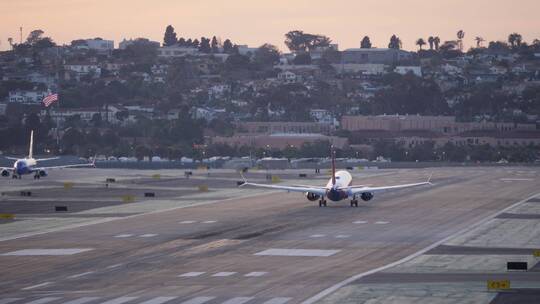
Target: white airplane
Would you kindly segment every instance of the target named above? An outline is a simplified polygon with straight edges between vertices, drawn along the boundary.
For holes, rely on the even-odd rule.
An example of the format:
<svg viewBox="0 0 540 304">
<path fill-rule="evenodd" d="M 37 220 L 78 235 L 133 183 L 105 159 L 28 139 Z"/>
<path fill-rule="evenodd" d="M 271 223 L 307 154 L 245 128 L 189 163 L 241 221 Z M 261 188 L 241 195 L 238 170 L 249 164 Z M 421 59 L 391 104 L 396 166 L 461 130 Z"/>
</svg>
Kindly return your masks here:
<svg viewBox="0 0 540 304">
<path fill-rule="evenodd" d="M 34 179 L 39 179 L 48 175 L 46 170 L 63 169 L 63 168 L 86 167 L 95 167 L 95 157 L 93 162 L 88 164 L 62 165 L 64 166 L 36 167 L 38 161 L 42 161 L 53 160 L 58 159 L 58 157 L 41 159 L 33 159 L 33 130 L 31 131 L 29 153 L 27 157 L 22 159 L 11 157 L 7 157 L 7 159 L 15 160 L 14 164 L 12 168 L 8 167 L 0 167 L 1 176 L 5 177 L 9 177 L 10 173 L 12 174 L 12 178 L 17 179 L 15 178 L 21 179 L 23 175 L 30 174 L 34 174 Z"/>
<path fill-rule="evenodd" d="M 351 207 L 358 207 L 358 197 L 365 201 L 369 201 L 374 197 L 374 193 L 383 191 L 415 187 L 425 185 L 431 185 L 431 175 L 426 182 L 388 186 L 373 187 L 360 185 L 356 186 L 352 186 L 352 177 L 350 173 L 346 171 L 340 171 L 336 172 L 335 163 L 335 153 L 332 151 L 332 176 L 325 187 L 297 185 L 286 186 L 251 183 L 246 180 L 243 175 L 244 183 L 239 187 L 250 186 L 273 189 L 284 190 L 290 192 L 300 192 L 304 193 L 309 201 L 314 201 L 319 200 L 319 207 L 326 207 L 327 203 L 326 198 L 334 202 L 336 202 L 350 198 L 350 203 Z"/>
</svg>

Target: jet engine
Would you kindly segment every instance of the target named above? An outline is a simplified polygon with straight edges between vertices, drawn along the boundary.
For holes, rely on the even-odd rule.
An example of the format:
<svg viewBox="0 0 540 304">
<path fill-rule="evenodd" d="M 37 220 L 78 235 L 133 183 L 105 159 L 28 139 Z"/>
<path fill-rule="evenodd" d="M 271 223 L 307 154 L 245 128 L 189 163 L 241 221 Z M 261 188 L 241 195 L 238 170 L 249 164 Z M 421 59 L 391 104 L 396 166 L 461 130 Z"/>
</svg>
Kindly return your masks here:
<svg viewBox="0 0 540 304">
<path fill-rule="evenodd" d="M 4 170 L 1 171 L 1 176 L 5 177 L 9 177 L 10 173 L 9 171 L 4 169 Z"/>
<path fill-rule="evenodd" d="M 372 199 L 374 195 L 372 195 L 374 194 L 369 192 L 365 192 L 360 195 L 362 196 L 360 196 L 363 201 L 368 201 Z"/>
<path fill-rule="evenodd" d="M 315 201 L 319 199 L 320 197 L 319 195 L 309 192 L 308 193 L 307 191 L 306 196 L 309 201 Z"/>
<path fill-rule="evenodd" d="M 43 170 L 40 170 L 39 172 L 39 176 L 42 177 L 46 177 L 47 176 L 47 172 Z"/>
</svg>

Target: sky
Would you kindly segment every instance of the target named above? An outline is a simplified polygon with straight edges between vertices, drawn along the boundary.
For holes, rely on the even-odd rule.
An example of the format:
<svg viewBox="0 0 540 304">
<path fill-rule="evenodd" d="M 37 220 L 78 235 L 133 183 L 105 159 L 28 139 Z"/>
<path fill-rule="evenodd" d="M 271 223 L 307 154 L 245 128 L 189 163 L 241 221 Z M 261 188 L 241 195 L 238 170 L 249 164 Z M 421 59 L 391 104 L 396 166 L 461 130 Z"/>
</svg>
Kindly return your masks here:
<svg viewBox="0 0 540 304">
<path fill-rule="evenodd" d="M 465 30 L 464 47 L 473 46 L 476 35 L 488 40 L 505 40 L 510 33 L 519 32 L 527 42 L 540 38 L 540 0 L 312 0 L 274 0 L 270 1 L 252 0 L 125 0 L 0 0 L 0 50 L 9 49 L 8 36 L 19 42 L 19 27 L 23 26 L 23 40 L 33 29 L 41 29 L 58 44 L 68 44 L 75 39 L 99 37 L 114 40 L 116 47 L 122 39 L 143 37 L 162 42 L 165 28 L 169 24 L 174 27 L 179 37 L 190 37 L 194 38 L 218 36 L 224 40 L 228 38 L 237 44 L 245 44 L 254 47 L 267 43 L 274 44 L 283 51 L 287 51 L 283 42 L 285 33 L 291 30 L 301 30 L 305 32 L 329 36 L 341 49 L 358 47 L 363 36 L 368 35 L 375 47 L 386 47 L 392 33 L 400 36 L 405 49 L 416 50 L 415 41 L 421 37 L 426 40 L 431 35 L 438 35 L 442 41 L 456 39 L 457 30 Z"/>
</svg>

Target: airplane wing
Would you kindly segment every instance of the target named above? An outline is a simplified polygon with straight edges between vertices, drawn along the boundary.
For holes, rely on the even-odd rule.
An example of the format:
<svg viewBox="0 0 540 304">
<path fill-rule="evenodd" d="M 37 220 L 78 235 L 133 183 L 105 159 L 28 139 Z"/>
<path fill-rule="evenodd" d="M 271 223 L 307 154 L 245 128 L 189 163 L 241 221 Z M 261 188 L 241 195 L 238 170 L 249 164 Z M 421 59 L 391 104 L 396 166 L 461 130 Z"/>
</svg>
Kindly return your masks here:
<svg viewBox="0 0 540 304">
<path fill-rule="evenodd" d="M 38 161 L 43 161 L 56 160 L 60 158 L 58 157 L 54 157 L 52 158 L 37 159 L 35 160 Z"/>
<path fill-rule="evenodd" d="M 326 188 L 305 186 L 306 187 L 295 186 L 275 185 L 261 184 L 245 182 L 239 187 L 249 186 L 272 189 L 277 190 L 281 190 L 293 192 L 300 192 L 304 193 L 308 192 L 322 196 L 326 194 Z"/>
<path fill-rule="evenodd" d="M 13 167 L 0 167 L 0 171 L 5 171 L 3 170 L 12 171 L 14 170 Z"/>
<path fill-rule="evenodd" d="M 90 163 L 82 164 L 64 165 L 58 166 L 40 167 L 39 168 L 37 167 L 33 169 L 34 171 L 43 170 L 52 170 L 68 168 L 72 168 L 89 167 L 94 167 L 95 169 L 95 162 L 96 158 L 94 157 L 93 161 Z"/>
<path fill-rule="evenodd" d="M 431 174 L 430 176 L 426 182 L 414 183 L 389 186 L 371 187 L 367 186 L 361 187 L 352 187 L 348 188 L 353 195 L 360 193 L 369 192 L 371 193 L 385 191 L 390 190 L 394 190 L 414 187 L 426 185 L 432 185 L 431 181 L 430 183 L 431 178 Z"/>
<path fill-rule="evenodd" d="M 7 157 L 7 156 L 4 158 L 11 160 L 17 160 L 21 158 L 13 157 Z"/>
</svg>

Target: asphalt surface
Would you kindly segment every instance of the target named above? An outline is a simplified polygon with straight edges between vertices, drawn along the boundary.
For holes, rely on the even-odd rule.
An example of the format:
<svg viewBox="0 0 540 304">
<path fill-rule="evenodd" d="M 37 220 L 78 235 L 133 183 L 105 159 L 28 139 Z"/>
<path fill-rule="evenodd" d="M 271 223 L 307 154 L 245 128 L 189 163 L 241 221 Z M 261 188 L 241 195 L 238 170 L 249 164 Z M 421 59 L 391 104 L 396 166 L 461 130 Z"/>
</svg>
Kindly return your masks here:
<svg viewBox="0 0 540 304">
<path fill-rule="evenodd" d="M 320 208 L 299 194 L 275 193 L 226 200 L 209 204 L 147 214 L 128 215 L 113 221 L 0 242 L 0 304 L 44 303 L 99 304 L 224 303 L 232 304 L 253 303 L 300 303 L 327 288 L 352 276 L 402 259 L 491 215 L 504 208 L 537 192 L 540 184 L 535 171 L 522 168 L 515 170 L 504 168 L 434 168 L 433 186 L 384 193 L 356 208 L 349 207 L 348 201 Z M 424 181 L 431 170 L 393 170 L 384 174 L 358 180 L 356 184 L 383 185 Z M 97 189 L 80 191 L 80 200 L 89 199 Z M 44 253 L 43 249 L 53 249 L 56 255 L 35 255 Z M 151 183 L 140 183 L 141 188 L 152 189 Z M 78 254 L 68 249 L 82 249 Z M 104 195 L 96 192 L 96 198 Z M 529 176 L 519 180 L 515 177 Z"/>
</svg>

